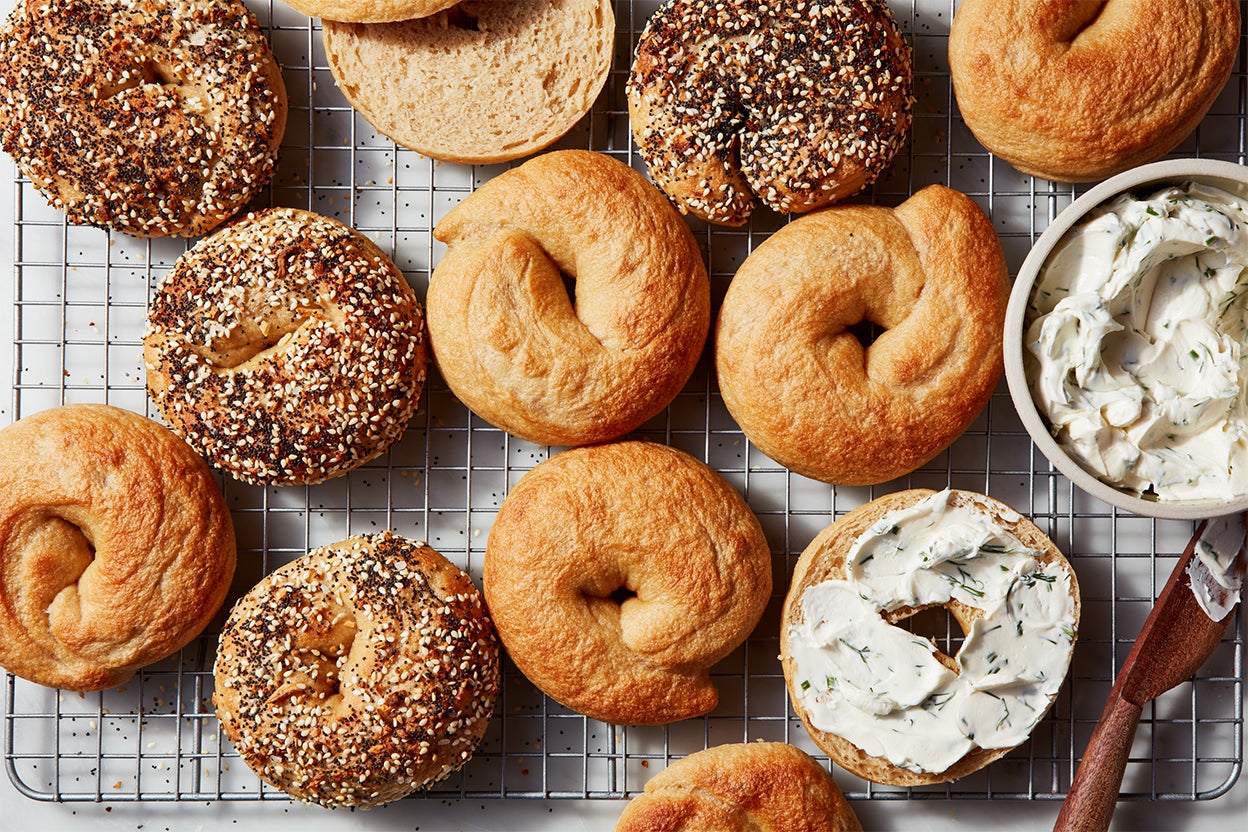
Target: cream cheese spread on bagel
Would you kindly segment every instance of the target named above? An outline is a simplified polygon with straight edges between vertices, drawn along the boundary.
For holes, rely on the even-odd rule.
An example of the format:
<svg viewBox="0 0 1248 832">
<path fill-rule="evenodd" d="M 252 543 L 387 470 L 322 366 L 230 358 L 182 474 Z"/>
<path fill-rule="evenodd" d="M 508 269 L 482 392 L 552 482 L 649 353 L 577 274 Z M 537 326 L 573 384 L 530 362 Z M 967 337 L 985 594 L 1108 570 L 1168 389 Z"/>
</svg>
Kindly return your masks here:
<svg viewBox="0 0 1248 832">
<path fill-rule="evenodd" d="M 1029 548 L 973 504 L 954 504 L 947 489 L 905 508 L 886 513 L 854 541 L 846 558 L 844 580 L 826 580 L 807 588 L 800 599 L 803 615 L 788 631 L 788 651 L 794 662 L 794 694 L 814 727 L 843 737 L 869 755 L 885 758 L 894 765 L 915 772 L 943 772 L 974 748 L 1009 748 L 1024 742 L 1062 685 L 1071 656 L 1077 618 L 1077 601 L 1065 563 L 1039 561 L 1040 552 Z M 905 607 L 916 610 L 953 602 L 972 608 L 974 619 L 954 660 L 956 671 L 944 664 L 932 641 L 886 621 L 887 614 Z"/>
<path fill-rule="evenodd" d="M 1050 257 L 1033 292 L 1025 341 L 1032 395 L 1059 443 L 1086 468 L 1106 482 L 1163 500 L 1210 498 L 1228 499 L 1248 493 L 1248 242 L 1248 201 L 1207 185 L 1166 187 L 1145 198 L 1123 195 L 1095 212 L 1092 219 L 1072 229 Z"/>
</svg>

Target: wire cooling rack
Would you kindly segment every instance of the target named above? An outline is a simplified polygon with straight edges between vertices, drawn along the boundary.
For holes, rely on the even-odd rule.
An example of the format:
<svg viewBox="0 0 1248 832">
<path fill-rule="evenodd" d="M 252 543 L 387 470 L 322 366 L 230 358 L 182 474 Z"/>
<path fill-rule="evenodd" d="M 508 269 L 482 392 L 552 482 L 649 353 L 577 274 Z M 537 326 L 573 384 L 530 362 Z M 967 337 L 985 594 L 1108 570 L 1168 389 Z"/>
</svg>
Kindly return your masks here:
<svg viewBox="0 0 1248 832">
<path fill-rule="evenodd" d="M 586 719 L 543 697 L 508 662 L 494 721 L 474 758 L 460 773 L 427 793 L 439 797 L 617 798 L 633 795 L 670 760 L 719 743 L 785 739 L 819 756 L 789 705 L 779 662 L 779 610 L 792 568 L 803 547 L 835 517 L 890 490 L 953 486 L 989 493 L 1031 516 L 1072 558 L 1083 592 L 1083 620 L 1069 681 L 1030 741 L 988 768 L 953 784 L 911 789 L 879 787 L 832 768 L 850 799 L 1060 799 L 1065 795 L 1117 669 L 1191 532 L 1190 524 L 1128 516 L 1078 492 L 1034 450 L 1002 385 L 979 420 L 951 449 L 909 477 L 876 488 L 835 488 L 791 474 L 752 448 L 724 408 L 707 356 L 671 407 L 635 434 L 684 449 L 713 466 L 743 493 L 763 524 L 774 555 L 776 593 L 755 635 L 713 671 L 722 699 L 711 715 L 662 727 L 620 727 Z M 4 693 L 4 762 L 15 788 L 34 799 L 73 801 L 285 800 L 251 774 L 222 736 L 210 705 L 214 648 L 224 612 L 198 641 L 116 689 L 84 695 L 47 690 L 7 674 Z M 314 547 L 365 531 L 389 528 L 430 543 L 478 579 L 490 524 L 508 488 L 551 451 L 507 436 L 466 411 L 433 372 L 421 410 L 400 442 L 382 459 L 318 487 L 263 489 L 222 479 L 239 538 L 239 567 L 232 598 L 244 593 L 262 574 Z M 0 366 L 11 366 L 12 396 L 0 424 L 67 402 L 105 402 L 154 416 L 145 394 L 140 352 L 145 306 L 153 287 L 187 246 L 174 240 L 148 241 L 68 225 L 19 177 L 12 188 L 13 251 L 12 318 L 0 320 Z M 392 255 L 422 297 L 441 250 L 429 230 L 453 205 L 503 167 L 463 167 L 433 162 L 380 136 L 340 97 L 325 62 L 318 25 L 278 2 L 250 0 L 284 67 L 292 112 L 277 175 L 258 203 L 302 207 L 335 217 L 364 231 Z M 1013 274 L 1038 234 L 1079 191 L 1021 175 L 985 152 L 961 123 L 952 99 L 945 52 L 954 0 L 889 0 L 914 47 L 917 104 L 912 135 L 889 175 L 861 198 L 894 205 L 928 183 L 945 184 L 972 195 L 993 219 Z M 1243 761 L 1243 625 L 1237 611 L 1235 625 L 1198 676 L 1146 707 L 1122 788 L 1127 799 L 1188 800 L 1215 798 L 1234 785 Z M 657 2 L 616 0 L 617 36 L 613 70 L 593 113 L 557 146 L 597 149 L 640 167 L 632 149 L 623 90 L 634 42 Z M 1245 162 L 1248 63 L 1242 43 L 1235 75 L 1195 135 L 1175 153 Z M 693 226 L 709 265 L 716 302 L 744 257 L 785 219 L 763 211 L 744 230 Z M 915 626 L 955 650 L 961 634 L 942 614 L 929 614 Z"/>
</svg>

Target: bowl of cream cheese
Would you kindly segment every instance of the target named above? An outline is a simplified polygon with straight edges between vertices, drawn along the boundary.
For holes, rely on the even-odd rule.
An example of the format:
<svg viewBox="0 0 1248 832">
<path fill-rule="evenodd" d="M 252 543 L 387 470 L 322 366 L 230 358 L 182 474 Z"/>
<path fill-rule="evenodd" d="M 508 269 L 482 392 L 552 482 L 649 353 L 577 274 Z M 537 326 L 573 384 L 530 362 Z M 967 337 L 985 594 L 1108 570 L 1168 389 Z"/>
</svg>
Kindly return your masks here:
<svg viewBox="0 0 1248 832">
<path fill-rule="evenodd" d="M 1096 185 L 1061 212 L 1032 248 L 1016 279 L 1007 312 L 1004 346 L 1007 383 L 1023 424 L 1042 453 L 1081 489 L 1110 504 L 1146 516 L 1193 520 L 1248 510 L 1248 167 L 1211 159 L 1167 160 L 1133 169 Z"/>
</svg>

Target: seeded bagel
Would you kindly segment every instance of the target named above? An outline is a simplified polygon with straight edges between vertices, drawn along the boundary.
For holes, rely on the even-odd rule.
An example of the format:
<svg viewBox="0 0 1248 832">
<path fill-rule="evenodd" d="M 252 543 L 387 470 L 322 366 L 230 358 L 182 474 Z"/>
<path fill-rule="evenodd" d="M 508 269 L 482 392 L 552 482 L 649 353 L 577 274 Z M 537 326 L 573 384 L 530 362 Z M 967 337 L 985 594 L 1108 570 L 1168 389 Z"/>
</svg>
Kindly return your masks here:
<svg viewBox="0 0 1248 832">
<path fill-rule="evenodd" d="M 310 212 L 283 208 L 252 214 L 205 239 L 182 256 L 158 286 L 149 306 L 144 348 L 149 394 L 168 424 L 217 467 L 248 483 L 274 485 L 315 483 L 342 474 L 383 453 L 401 435 L 418 404 L 425 375 L 426 352 L 421 305 L 400 271 L 374 243 L 347 226 Z"/>
<path fill-rule="evenodd" d="M 222 729 L 247 764 L 264 780 L 300 800 L 332 807 L 369 807 L 396 799 L 445 778 L 468 761 L 488 726 L 499 684 L 498 643 L 480 596 L 469 577 L 428 546 L 387 533 L 354 537 L 313 551 L 269 574 L 235 605 L 222 632 L 214 668 L 214 704 Z"/>
<path fill-rule="evenodd" d="M 270 179 L 286 122 L 287 100 L 281 72 L 253 15 L 237 0 L 21 0 L 0 31 L 0 141 L 25 175 L 71 223 L 103 226 L 141 237 L 202 235 L 239 211 Z"/>
<path fill-rule="evenodd" d="M 655 182 L 683 212 L 717 224 L 744 224 L 757 198 L 778 212 L 806 212 L 848 197 L 876 179 L 900 149 L 911 124 L 912 88 L 910 49 L 884 0 L 846 0 L 823 4 L 794 0 L 670 0 L 651 17 L 639 41 L 627 88 L 632 134 Z"/>
</svg>

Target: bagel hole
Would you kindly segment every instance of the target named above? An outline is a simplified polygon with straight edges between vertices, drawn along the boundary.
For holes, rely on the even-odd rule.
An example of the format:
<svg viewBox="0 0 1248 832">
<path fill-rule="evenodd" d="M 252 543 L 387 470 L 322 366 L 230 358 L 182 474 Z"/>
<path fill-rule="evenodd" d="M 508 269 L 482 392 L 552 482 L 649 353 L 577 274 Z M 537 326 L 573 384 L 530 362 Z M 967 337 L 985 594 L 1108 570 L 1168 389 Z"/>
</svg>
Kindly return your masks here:
<svg viewBox="0 0 1248 832">
<path fill-rule="evenodd" d="M 178 79 L 172 74 L 166 66 L 150 59 L 146 59 L 137 65 L 129 69 L 125 77 L 99 88 L 96 92 L 96 97 L 101 100 L 113 98 L 127 91 L 145 85 L 175 86 L 179 83 Z"/>
<path fill-rule="evenodd" d="M 446 11 L 446 18 L 448 25 L 454 28 L 467 31 L 479 31 L 478 18 L 473 16 L 463 9 L 461 5 L 455 5 Z"/>
<path fill-rule="evenodd" d="M 859 342 L 865 352 L 886 329 L 866 319 L 864 319 L 846 328 L 846 331 L 855 337 Z"/>
<path fill-rule="evenodd" d="M 608 596 L 610 600 L 621 606 L 624 602 L 637 597 L 637 592 L 622 586 L 614 591 Z"/>
<path fill-rule="evenodd" d="M 926 638 L 934 642 L 938 650 L 951 657 L 956 656 L 966 638 L 960 624 L 953 616 L 948 608 L 943 606 L 934 606 L 919 611 L 900 622 L 898 624 L 916 635 Z"/>
</svg>

